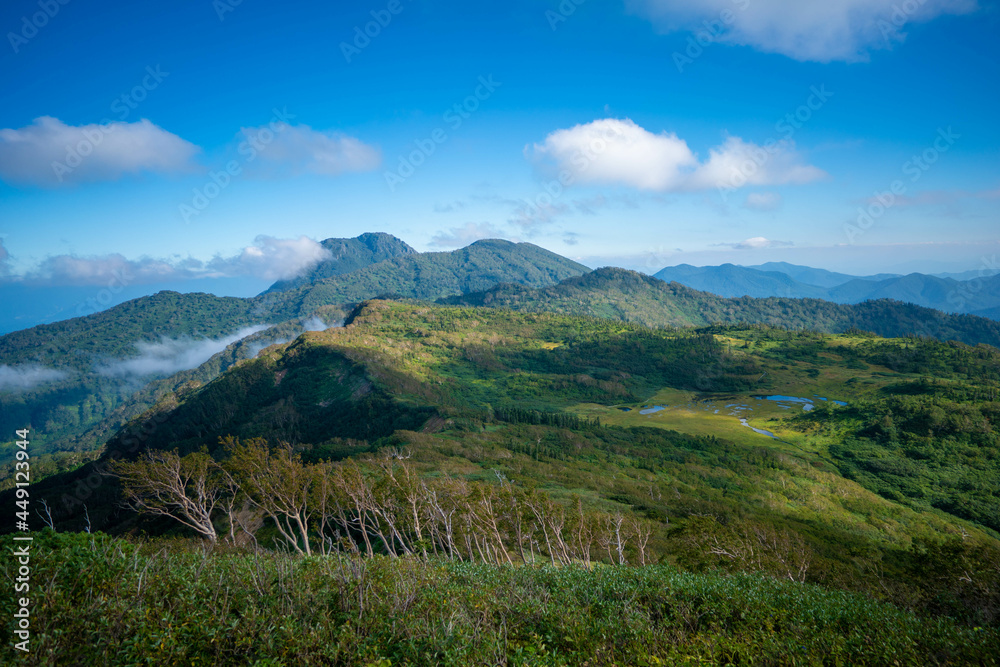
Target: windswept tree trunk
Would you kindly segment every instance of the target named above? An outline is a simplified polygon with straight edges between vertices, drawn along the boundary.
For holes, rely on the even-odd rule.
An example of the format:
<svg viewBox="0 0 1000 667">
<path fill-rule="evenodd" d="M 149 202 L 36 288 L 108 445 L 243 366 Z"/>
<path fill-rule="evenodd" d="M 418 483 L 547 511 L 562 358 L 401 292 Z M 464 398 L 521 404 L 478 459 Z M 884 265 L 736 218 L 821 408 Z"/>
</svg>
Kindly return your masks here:
<svg viewBox="0 0 1000 667">
<path fill-rule="evenodd" d="M 635 517 L 631 517 L 628 522 L 630 532 L 635 536 L 637 549 L 641 566 L 647 565 L 647 547 L 653 533 L 654 526 L 650 521 Z"/>
<path fill-rule="evenodd" d="M 204 537 L 214 542 L 218 537 L 212 518 L 215 511 L 225 499 L 236 493 L 231 477 L 206 453 L 199 452 L 180 457 L 178 452 L 150 451 L 136 461 L 114 461 L 111 465 L 112 473 L 120 478 L 126 499 L 138 510 L 161 516 L 169 517 L 194 530 Z"/>
<path fill-rule="evenodd" d="M 317 493 L 321 477 L 329 472 L 324 466 L 305 465 L 286 443 L 272 450 L 263 439 L 253 439 L 241 442 L 233 437 L 223 441 L 231 456 L 225 463 L 226 469 L 251 501 L 273 521 L 279 532 L 292 548 L 303 555 L 311 555 L 309 527 L 311 519 L 323 504 Z"/>
<path fill-rule="evenodd" d="M 536 493 L 532 493 L 525 497 L 525 503 L 535 517 L 536 524 L 541 530 L 546 544 L 546 548 L 552 565 L 556 565 L 556 552 L 550 537 L 548 523 L 546 519 L 546 514 L 549 509 L 547 499 Z"/>
<path fill-rule="evenodd" d="M 523 564 L 528 562 L 524 549 L 525 533 L 523 504 L 521 500 L 521 493 L 517 491 L 506 477 L 498 471 L 493 470 L 499 480 L 501 487 L 501 503 L 505 510 L 503 517 L 506 523 L 513 530 L 516 547 Z"/>
</svg>

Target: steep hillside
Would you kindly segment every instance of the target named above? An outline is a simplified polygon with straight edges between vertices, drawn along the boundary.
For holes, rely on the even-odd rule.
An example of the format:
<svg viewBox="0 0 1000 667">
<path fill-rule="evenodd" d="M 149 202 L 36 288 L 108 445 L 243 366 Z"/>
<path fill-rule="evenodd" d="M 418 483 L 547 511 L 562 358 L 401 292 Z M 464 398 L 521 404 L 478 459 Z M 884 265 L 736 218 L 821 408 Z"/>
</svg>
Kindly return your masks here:
<svg viewBox="0 0 1000 667">
<path fill-rule="evenodd" d="M 154 295 L 133 300 L 99 313 L 10 333 L 0 337 L 0 363 L 9 364 L 32 363 L 57 367 L 67 366 L 80 370 L 88 369 L 94 361 L 126 356 L 134 351 L 134 342 L 140 340 L 156 340 L 162 336 L 214 337 L 260 320 L 252 302 L 234 297 L 217 297 L 208 294 L 192 293 L 161 292 Z"/>
<path fill-rule="evenodd" d="M 418 430 L 436 411 L 431 407 L 418 407 L 397 402 L 373 382 L 364 367 L 355 363 L 334 346 L 320 345 L 315 341 L 321 334 L 306 333 L 293 343 L 268 348 L 253 359 L 240 362 L 202 388 L 183 388 L 178 395 L 167 397 L 158 407 L 124 429 L 108 442 L 106 457 L 134 456 L 144 449 L 178 449 L 183 453 L 216 447 L 221 435 L 232 435 L 243 438 L 276 437 L 297 446 L 307 443 L 316 448 L 316 455 L 327 450 L 331 440 L 377 440 L 399 429 Z M 141 427 L 152 420 L 156 425 L 155 430 L 143 431 Z M 141 450 L 133 446 L 138 441 L 142 442 Z"/>
</svg>

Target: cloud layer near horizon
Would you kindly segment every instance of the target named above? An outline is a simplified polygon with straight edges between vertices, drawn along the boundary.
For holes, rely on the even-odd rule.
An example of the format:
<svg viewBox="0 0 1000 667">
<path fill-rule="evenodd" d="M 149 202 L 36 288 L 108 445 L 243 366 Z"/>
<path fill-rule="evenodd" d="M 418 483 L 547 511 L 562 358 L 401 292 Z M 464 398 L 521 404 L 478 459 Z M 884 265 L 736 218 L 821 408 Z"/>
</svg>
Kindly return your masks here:
<svg viewBox="0 0 1000 667">
<path fill-rule="evenodd" d="M 913 22 L 925 22 L 943 15 L 959 15 L 977 10 L 977 0 L 826 0 L 822 2 L 804 2 L 800 0 L 705 0 L 695 3 L 683 0 L 626 0 L 631 12 L 648 19 L 663 32 L 690 31 L 703 43 L 719 43 L 749 46 L 766 53 L 777 53 L 802 61 L 867 61 L 869 51 L 889 48 L 905 39 L 905 26 Z"/>
<path fill-rule="evenodd" d="M 643 190 L 663 192 L 677 192 L 756 185 L 800 184 L 825 178 L 826 174 L 819 168 L 805 164 L 790 141 L 774 141 L 764 147 L 730 136 L 719 146 L 710 149 L 708 159 L 701 162 L 684 140 L 672 133 L 653 134 L 629 119 L 605 118 L 550 133 L 542 143 L 526 148 L 526 155 L 540 165 L 554 167 L 555 171 L 569 175 L 570 182 L 582 184 L 624 185 Z"/>
<path fill-rule="evenodd" d="M 258 236 L 253 245 L 230 257 L 218 256 L 207 262 L 191 258 L 180 260 L 155 259 L 147 257 L 131 260 L 119 254 L 83 257 L 72 255 L 59 255 L 48 257 L 37 267 L 16 279 L 26 284 L 37 285 L 104 285 L 113 280 L 127 284 L 141 284 L 202 278 L 251 277 L 269 280 L 283 280 L 293 278 L 320 262 L 330 258 L 330 252 L 319 243 L 305 236 L 292 239 L 279 239 L 268 236 Z M 0 243 L 0 278 L 4 275 L 4 257 L 6 252 Z"/>
</svg>

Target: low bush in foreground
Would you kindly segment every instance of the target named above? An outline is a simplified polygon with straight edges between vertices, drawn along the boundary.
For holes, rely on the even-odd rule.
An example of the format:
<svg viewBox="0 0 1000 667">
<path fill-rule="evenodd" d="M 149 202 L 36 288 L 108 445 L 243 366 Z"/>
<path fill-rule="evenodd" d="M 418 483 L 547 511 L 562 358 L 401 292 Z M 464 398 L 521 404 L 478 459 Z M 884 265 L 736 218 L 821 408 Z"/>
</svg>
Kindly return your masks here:
<svg viewBox="0 0 1000 667">
<path fill-rule="evenodd" d="M 506 567 L 405 558 L 305 557 L 274 553 L 202 548 L 199 543 L 165 540 L 139 543 L 105 536 L 46 532 L 34 536 L 31 579 L 32 638 L 25 664 L 286 665 L 453 665 L 498 664 L 522 665 L 827 664 L 831 665 L 1000 664 L 1000 633 L 994 628 L 963 627 L 946 618 L 919 618 L 902 610 L 855 595 L 749 575 L 727 576 L 685 573 L 670 567 Z M 4 643 L 12 645 L 11 622 L 4 623 Z"/>
</svg>

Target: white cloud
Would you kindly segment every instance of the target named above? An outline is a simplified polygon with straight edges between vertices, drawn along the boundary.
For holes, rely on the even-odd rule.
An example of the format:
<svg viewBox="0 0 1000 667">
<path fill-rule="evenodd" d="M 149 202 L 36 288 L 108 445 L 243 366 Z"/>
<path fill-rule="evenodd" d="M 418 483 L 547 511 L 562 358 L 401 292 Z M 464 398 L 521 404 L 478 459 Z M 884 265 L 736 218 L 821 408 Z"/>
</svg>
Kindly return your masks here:
<svg viewBox="0 0 1000 667">
<path fill-rule="evenodd" d="M 0 129 L 0 178 L 11 183 L 52 187 L 92 181 L 114 180 L 124 175 L 143 171 L 174 172 L 194 170 L 192 159 L 201 149 L 145 119 L 133 123 L 119 122 L 71 126 L 54 117 L 44 116 L 36 119 L 32 124 L 19 129 Z"/>
<path fill-rule="evenodd" d="M 59 255 L 46 258 L 34 269 L 16 279 L 28 284 L 45 285 L 106 285 L 113 281 L 117 284 L 146 284 L 177 280 L 249 276 L 269 280 L 291 279 L 332 255 L 321 244 L 304 236 L 294 239 L 278 239 L 266 236 L 258 236 L 254 245 L 246 247 L 237 255 L 230 257 L 218 256 L 208 262 L 192 258 L 171 261 L 145 257 L 133 261 L 119 254 L 81 257 L 73 255 Z M 0 253 L 0 276 L 3 276 L 3 253 Z"/>
<path fill-rule="evenodd" d="M 490 238 L 507 238 L 503 232 L 491 224 L 487 223 L 477 223 L 469 222 L 462 226 L 439 232 L 433 237 L 429 245 L 441 248 L 457 248 L 464 247 L 478 240 Z"/>
<path fill-rule="evenodd" d="M 710 150 L 708 160 L 702 163 L 683 140 L 671 133 L 653 134 L 628 119 L 600 119 L 590 123 L 556 131 L 548 135 L 542 144 L 534 144 L 525 154 L 556 172 L 564 184 L 591 184 L 624 185 L 643 190 L 674 192 L 721 188 L 810 182 L 826 176 L 822 170 L 804 163 L 790 141 L 770 142 L 765 148 L 736 137 L 728 137 L 723 144 Z"/>
<path fill-rule="evenodd" d="M 148 283 L 178 278 L 182 272 L 178 267 L 163 260 L 144 258 L 137 260 L 130 260 L 119 254 L 111 254 L 102 256 L 81 257 L 73 255 L 59 255 L 46 258 L 38 266 L 23 277 L 23 281 L 33 284 L 70 285 L 102 285 L 116 279 L 123 283 Z"/>
<path fill-rule="evenodd" d="M 792 142 L 785 140 L 769 144 L 770 150 L 730 135 L 721 146 L 710 149 L 708 161 L 699 165 L 687 183 L 688 189 L 735 188 L 751 185 L 803 184 L 824 178 L 826 173 L 816 167 L 804 164 L 801 157 L 795 150 Z"/>
<path fill-rule="evenodd" d="M 315 130 L 305 125 L 292 125 L 282 124 L 276 132 L 269 126 L 241 129 L 241 140 L 255 141 L 262 148 L 255 154 L 261 168 L 277 175 L 313 174 L 334 175 L 350 172 L 363 172 L 377 169 L 381 163 L 381 152 L 378 148 L 364 143 L 358 139 L 336 132 Z M 269 142 L 264 140 L 273 136 Z"/>
<path fill-rule="evenodd" d="M 264 336 L 260 337 L 252 337 L 247 343 L 245 349 L 245 354 L 247 358 L 256 358 L 262 350 L 273 345 L 285 344 L 291 342 L 296 337 L 280 337 L 275 339 Z M 344 320 L 340 319 L 328 324 L 316 314 L 311 317 L 300 321 L 300 323 L 304 332 L 317 332 L 339 327 L 343 326 Z M 252 338 L 260 338 L 259 340 L 254 340 Z"/>
<path fill-rule="evenodd" d="M 191 339 L 187 338 L 173 339 L 164 337 L 157 343 L 139 342 L 135 344 L 139 353 L 137 357 L 120 360 L 105 364 L 95 369 L 102 375 L 121 377 L 139 377 L 151 375 L 171 375 L 180 371 L 196 368 L 229 345 L 243 338 L 268 328 L 265 324 L 240 329 L 232 335 L 217 339 Z"/>
<path fill-rule="evenodd" d="M 331 253 L 319 243 L 303 235 L 296 239 L 279 239 L 267 236 L 258 236 L 255 240 L 256 245 L 247 247 L 237 256 L 230 258 L 217 257 L 207 264 L 209 271 L 220 276 L 238 276 L 247 275 L 270 280 L 283 280 L 293 278 L 322 261 L 333 258 Z"/>
<path fill-rule="evenodd" d="M 315 332 L 324 331 L 328 328 L 330 328 L 322 319 L 315 315 L 301 322 L 304 331 L 311 332 Z"/>
<path fill-rule="evenodd" d="M 797 0 L 702 0 L 696 3 L 685 0 L 628 0 L 627 5 L 632 12 L 649 19 L 663 32 L 688 31 L 704 45 L 714 42 L 750 46 L 764 52 L 782 54 L 801 61 L 866 61 L 870 50 L 890 48 L 904 39 L 906 23 L 928 21 L 942 15 L 970 13 L 977 8 L 976 0 L 828 0 L 820 2 Z"/>
<path fill-rule="evenodd" d="M 66 376 L 65 372 L 33 364 L 15 366 L 0 365 L 0 391 L 9 391 L 16 390 L 25 391 L 42 384 L 60 380 Z"/>
<path fill-rule="evenodd" d="M 761 211 L 769 211 L 777 209 L 780 205 L 782 200 L 781 196 L 777 193 L 773 192 L 755 192 L 747 195 L 744 205 L 744 208 Z"/>
<path fill-rule="evenodd" d="M 554 131 L 548 135 L 542 144 L 535 144 L 528 153 L 538 161 L 551 160 L 560 171 L 570 172 L 574 183 L 593 184 L 624 183 L 640 189 L 653 190 L 671 190 L 679 188 L 687 176 L 687 169 L 697 164 L 697 159 L 685 142 L 673 134 L 652 134 L 629 119 L 622 120 L 609 118 Z"/>
</svg>

